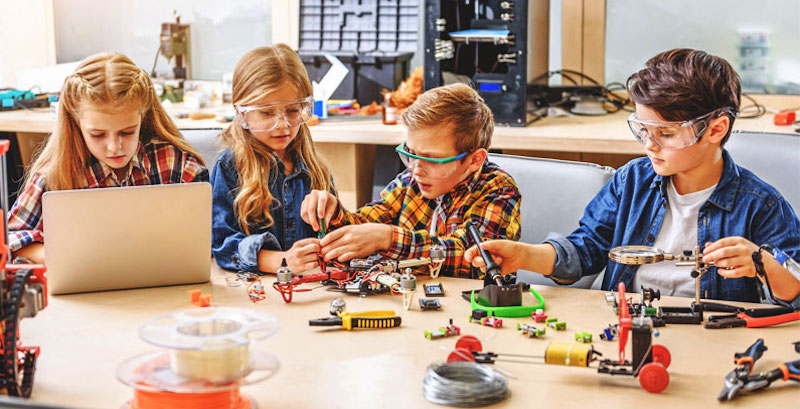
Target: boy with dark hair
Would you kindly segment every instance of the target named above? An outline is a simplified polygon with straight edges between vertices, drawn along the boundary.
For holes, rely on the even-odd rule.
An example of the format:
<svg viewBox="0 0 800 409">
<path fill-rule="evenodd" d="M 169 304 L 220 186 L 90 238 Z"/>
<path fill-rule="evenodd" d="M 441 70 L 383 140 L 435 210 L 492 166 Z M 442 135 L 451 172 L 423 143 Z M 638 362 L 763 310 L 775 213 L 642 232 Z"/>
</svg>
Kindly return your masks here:
<svg viewBox="0 0 800 409">
<path fill-rule="evenodd" d="M 796 307 L 800 306 L 800 279 L 781 264 L 763 245 L 773 246 L 795 260 L 800 260 L 800 223 L 794 211 L 777 190 L 735 163 L 723 146 L 728 138 L 739 107 L 741 90 L 738 76 L 727 61 L 698 50 L 674 49 L 651 58 L 643 69 L 628 78 L 627 88 L 637 110 L 628 119 L 632 132 L 645 147 L 647 158 L 635 159 L 620 169 L 587 206 L 579 228 L 567 237 L 551 235 L 545 243 L 537 245 L 500 241 L 486 243 L 482 246 L 501 260 L 504 274 L 520 268 L 539 272 L 562 284 L 572 283 L 582 276 L 595 274 L 606 268 L 602 289 L 614 290 L 621 281 L 630 289 L 649 287 L 661 290 L 663 294 L 689 297 L 694 294 L 694 280 L 689 274 L 691 267 L 682 269 L 670 263 L 647 264 L 642 266 L 608 263 L 608 250 L 623 245 L 653 246 L 673 255 L 701 246 L 704 263 L 713 263 L 712 272 L 701 277 L 701 297 L 706 298 L 758 302 L 760 281 L 755 260 L 760 255 L 766 277 L 771 285 L 776 304 L 790 302 Z M 464 256 L 476 266 L 484 265 L 475 247 Z"/>
<path fill-rule="evenodd" d="M 304 198 L 301 211 L 303 219 L 316 230 L 320 230 L 318 219 L 328 220 L 334 229 L 320 241 L 324 258 L 344 261 L 378 252 L 388 257 L 398 259 L 428 257 L 431 247 L 436 244 L 444 246 L 445 258 L 441 271 L 444 276 L 472 277 L 471 265 L 463 260 L 463 252 L 471 245 L 465 223 L 473 222 L 484 239 L 518 239 L 520 235 L 520 194 L 514 180 L 496 165 L 487 160 L 494 124 L 491 111 L 475 90 L 465 84 L 455 84 L 432 89 L 422 94 L 402 115 L 408 130 L 407 141 L 395 148 L 408 169 L 400 174 L 381 192 L 381 199 L 366 205 L 352 213 L 342 208 L 336 197 L 326 191 L 314 190 Z"/>
</svg>

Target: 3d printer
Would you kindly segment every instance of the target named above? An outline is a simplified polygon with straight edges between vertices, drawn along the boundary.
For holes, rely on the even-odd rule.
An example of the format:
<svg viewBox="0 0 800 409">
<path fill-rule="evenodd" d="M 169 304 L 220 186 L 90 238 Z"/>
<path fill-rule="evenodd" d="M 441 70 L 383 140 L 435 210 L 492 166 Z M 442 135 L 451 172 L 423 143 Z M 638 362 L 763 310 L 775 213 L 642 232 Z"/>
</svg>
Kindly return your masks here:
<svg viewBox="0 0 800 409">
<path fill-rule="evenodd" d="M 425 0 L 425 67 L 424 90 L 456 82 L 470 83 L 480 94 L 492 111 L 497 123 L 515 126 L 525 126 L 528 122 L 528 84 L 536 78 L 544 84 L 548 77 L 539 75 L 547 71 L 549 1 L 452 0 Z"/>
</svg>

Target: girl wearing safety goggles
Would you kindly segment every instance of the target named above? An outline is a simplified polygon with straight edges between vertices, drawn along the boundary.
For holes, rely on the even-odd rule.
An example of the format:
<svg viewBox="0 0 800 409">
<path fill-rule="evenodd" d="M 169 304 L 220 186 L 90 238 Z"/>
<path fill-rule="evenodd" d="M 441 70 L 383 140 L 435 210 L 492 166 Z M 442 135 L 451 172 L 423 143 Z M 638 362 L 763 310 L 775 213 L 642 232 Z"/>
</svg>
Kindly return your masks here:
<svg viewBox="0 0 800 409">
<path fill-rule="evenodd" d="M 269 47 L 259 47 L 245 54 L 235 67 L 233 83 L 233 104 L 237 114 L 234 120 L 219 136 L 226 149 L 218 159 L 211 176 L 213 187 L 213 213 L 212 252 L 219 265 L 224 268 L 247 271 L 276 272 L 284 259 L 292 271 L 300 272 L 316 267 L 320 248 L 315 233 L 300 217 L 300 207 L 303 197 L 313 189 L 332 191 L 330 172 L 315 151 L 307 124 L 312 115 L 313 107 L 312 89 L 305 67 L 297 54 L 284 43 Z"/>
</svg>

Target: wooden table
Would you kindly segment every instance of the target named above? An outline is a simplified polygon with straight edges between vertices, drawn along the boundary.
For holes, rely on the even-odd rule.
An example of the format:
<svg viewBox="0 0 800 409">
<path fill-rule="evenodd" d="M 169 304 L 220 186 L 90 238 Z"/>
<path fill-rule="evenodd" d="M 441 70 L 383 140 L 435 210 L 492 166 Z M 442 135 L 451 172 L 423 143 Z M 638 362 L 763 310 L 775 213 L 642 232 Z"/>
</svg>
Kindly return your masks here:
<svg viewBox="0 0 800 409">
<path fill-rule="evenodd" d="M 627 125 L 628 112 L 619 112 L 615 114 L 595 117 L 545 117 L 525 127 L 496 126 L 491 147 L 505 153 L 589 162 L 618 167 L 635 157 L 643 155 L 643 148 L 632 135 Z M 331 167 L 335 182 L 346 207 L 352 209 L 371 200 L 376 146 L 400 144 L 406 137 L 406 128 L 402 125 L 383 125 L 378 119 L 354 120 L 330 119 L 310 129 L 318 150 Z M 0 132 L 17 132 L 20 136 L 20 147 L 23 158 L 29 157 L 36 147 L 54 127 L 55 117 L 46 110 L 18 111 L 0 112 Z M 183 104 L 174 104 L 166 108 L 181 129 L 221 128 L 227 125 L 212 119 L 201 120 L 176 119 L 176 115 L 190 112 Z M 774 126 L 771 113 L 756 119 L 741 119 L 736 121 L 734 128 L 740 130 L 775 132 L 788 132 L 790 128 Z M 767 107 L 777 109 L 800 106 L 800 96 L 759 95 L 755 98 Z M 212 113 L 232 113 L 232 108 L 220 106 L 203 110 Z"/>
<path fill-rule="evenodd" d="M 384 295 L 362 298 L 319 290 L 295 294 L 292 304 L 285 304 L 277 292 L 268 287 L 267 299 L 255 305 L 248 300 L 245 287 L 227 287 L 224 271 L 212 267 L 212 282 L 206 284 L 73 295 L 51 296 L 49 306 L 34 318 L 21 321 L 22 344 L 41 346 L 32 398 L 36 401 L 80 407 L 101 408 L 119 407 L 132 396 L 132 389 L 116 380 L 115 374 L 120 363 L 139 354 L 159 349 L 142 341 L 136 333 L 141 325 L 153 317 L 190 307 L 186 290 L 196 288 L 214 295 L 213 305 L 256 309 L 277 316 L 281 326 L 277 333 L 254 347 L 276 355 L 282 366 L 278 374 L 266 381 L 242 388 L 263 407 L 300 408 L 322 407 L 351 408 L 386 407 L 399 408 L 440 407 L 423 400 L 422 381 L 428 364 L 443 361 L 455 345 L 456 338 L 428 341 L 422 333 L 446 325 L 451 317 L 464 333 L 482 338 L 485 351 L 541 355 L 549 341 L 572 342 L 575 331 L 588 331 L 595 336 L 594 346 L 608 358 L 616 358 L 617 342 L 598 341 L 597 334 L 617 318 L 599 291 L 554 287 L 535 287 L 546 298 L 546 314 L 567 322 L 567 331 L 548 330 L 543 339 L 530 339 L 516 332 L 515 322 L 533 323 L 531 319 L 505 319 L 501 330 L 468 323 L 469 304 L 460 298 L 460 291 L 480 288 L 482 282 L 462 279 L 441 279 L 447 297 L 441 298 L 442 311 L 420 312 L 417 300 L 422 292 L 416 293 L 412 311 L 403 311 L 401 298 Z M 514 375 L 509 382 L 511 397 L 496 407 L 554 407 L 617 408 L 621 406 L 647 408 L 715 408 L 724 377 L 733 367 L 733 353 L 743 351 L 760 336 L 769 348 L 755 369 L 765 370 L 798 358 L 790 342 L 800 339 L 800 321 L 773 328 L 709 330 L 693 325 L 671 325 L 662 329 L 655 341 L 671 351 L 670 385 L 662 394 L 650 394 L 639 387 L 638 379 L 597 374 L 594 368 L 496 363 L 496 367 Z M 307 319 L 327 317 L 330 300 L 339 295 L 346 300 L 348 312 L 393 308 L 403 319 L 401 328 L 349 331 L 308 326 Z M 725 405 L 733 407 L 791 408 L 797 405 L 800 389 L 796 383 L 779 382 L 768 391 L 739 398 Z M 665 297 L 659 305 L 688 305 L 689 299 Z M 271 285 L 272 277 L 266 277 L 263 284 Z"/>
</svg>

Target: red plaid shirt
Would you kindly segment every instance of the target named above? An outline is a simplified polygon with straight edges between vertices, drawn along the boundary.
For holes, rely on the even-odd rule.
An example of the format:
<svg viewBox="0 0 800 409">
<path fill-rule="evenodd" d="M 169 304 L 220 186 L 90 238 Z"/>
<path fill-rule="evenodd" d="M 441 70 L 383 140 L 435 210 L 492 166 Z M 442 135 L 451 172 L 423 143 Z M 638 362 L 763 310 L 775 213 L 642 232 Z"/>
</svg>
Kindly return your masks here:
<svg viewBox="0 0 800 409">
<path fill-rule="evenodd" d="M 452 191 L 436 199 L 426 199 L 421 196 L 419 188 L 408 170 L 403 172 L 384 189 L 379 200 L 364 206 L 355 213 L 349 212 L 340 207 L 330 224 L 333 228 L 348 224 L 357 224 L 373 222 L 393 225 L 391 249 L 380 252 L 385 256 L 396 259 L 428 257 L 430 248 L 435 242 L 444 246 L 446 258 L 442 268 L 442 275 L 477 279 L 478 271 L 473 272 L 471 266 L 463 260 L 464 251 L 473 244 L 465 227 L 466 222 L 473 221 L 483 239 L 505 239 L 518 240 L 520 236 L 520 193 L 512 177 L 496 165 L 487 161 L 479 171 L 454 187 Z M 430 234 L 431 222 L 441 201 L 434 235 Z"/>
<path fill-rule="evenodd" d="M 119 180 L 112 169 L 92 156 L 89 160 L 89 165 L 85 171 L 85 180 L 82 184 L 83 188 L 98 188 L 196 182 L 209 181 L 208 170 L 200 164 L 196 157 L 180 150 L 168 142 L 160 141 L 151 141 L 144 145 L 140 144 L 137 153 L 129 162 L 127 176 Z M 21 193 L 8 215 L 9 245 L 13 252 L 34 242 L 43 242 L 42 196 L 46 190 L 45 177 L 37 173 Z"/>
</svg>

